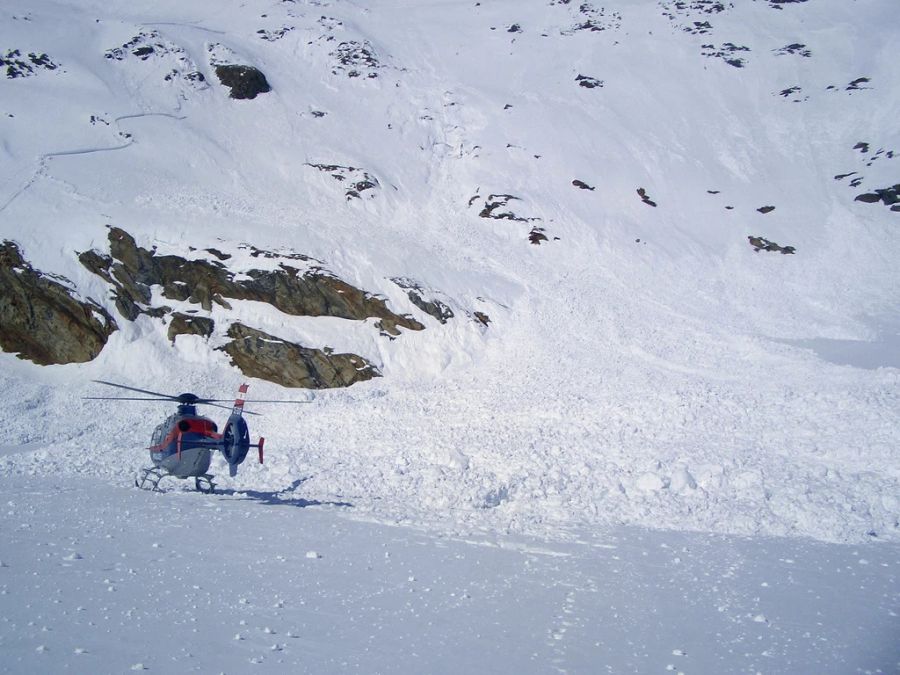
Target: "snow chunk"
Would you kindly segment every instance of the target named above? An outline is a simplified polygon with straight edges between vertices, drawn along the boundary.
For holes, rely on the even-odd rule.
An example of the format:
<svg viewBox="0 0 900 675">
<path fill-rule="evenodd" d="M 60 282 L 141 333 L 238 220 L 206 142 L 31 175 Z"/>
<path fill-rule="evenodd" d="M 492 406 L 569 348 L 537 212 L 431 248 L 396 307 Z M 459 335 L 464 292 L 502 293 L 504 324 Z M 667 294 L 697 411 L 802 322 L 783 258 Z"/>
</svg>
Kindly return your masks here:
<svg viewBox="0 0 900 675">
<path fill-rule="evenodd" d="M 647 472 L 638 477 L 635 484 L 638 489 L 645 492 L 657 492 L 666 488 L 668 484 L 668 482 L 654 472 Z"/>
</svg>

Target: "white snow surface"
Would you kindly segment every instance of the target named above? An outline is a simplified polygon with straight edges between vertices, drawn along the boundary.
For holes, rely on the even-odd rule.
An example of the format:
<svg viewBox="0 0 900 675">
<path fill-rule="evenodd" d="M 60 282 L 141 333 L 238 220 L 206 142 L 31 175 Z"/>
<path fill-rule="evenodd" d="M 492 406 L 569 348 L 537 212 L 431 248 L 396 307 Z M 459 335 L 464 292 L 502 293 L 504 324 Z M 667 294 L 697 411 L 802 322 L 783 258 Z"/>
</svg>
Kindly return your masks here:
<svg viewBox="0 0 900 675">
<path fill-rule="evenodd" d="M 10 497 L 0 546 L 2 602 L 2 668 L 11 672 L 119 672 L 144 669 L 246 672 L 262 659 L 306 670 L 398 672 L 387 648 L 414 648 L 405 672 L 441 672 L 427 657 L 448 653 L 447 671 L 696 672 L 890 672 L 899 666 L 896 567 L 900 526 L 900 213 L 853 197 L 900 183 L 900 30 L 894 0 L 721 3 L 622 0 L 595 5 L 560 0 L 178 1 L 6 0 L 0 8 L 0 48 L 47 54 L 59 68 L 0 82 L 0 239 L 14 239 L 35 268 L 67 277 L 80 294 L 105 305 L 120 327 L 93 363 L 43 367 L 0 353 L 0 480 Z M 153 427 L 171 410 L 164 404 L 83 401 L 116 392 L 90 382 L 99 378 L 156 391 L 228 398 L 244 378 L 218 347 L 233 319 L 310 347 L 356 352 L 376 364 L 385 376 L 344 390 L 323 391 L 305 405 L 258 408 L 250 432 L 266 436 L 266 464 L 245 463 L 235 480 L 216 462 L 219 496 L 129 492 Z M 211 246 L 234 256 L 227 263 L 235 273 L 273 263 L 249 256 L 241 244 L 304 254 L 427 326 L 390 340 L 372 322 L 287 316 L 264 304 L 234 301 L 232 310 L 161 301 L 217 320 L 211 340 L 182 335 L 170 346 L 163 321 L 143 316 L 132 324 L 117 314 L 107 286 L 78 263 L 77 252 L 106 247 L 107 225 L 122 227 L 145 247 L 189 257 Z M 185 654 L 117 652 L 116 661 L 90 662 L 136 622 L 191 621 L 209 610 L 197 628 L 220 649 L 192 666 Z M 792 595 L 769 608 L 755 578 L 730 586 L 728 560 L 739 555 L 787 585 L 794 569 L 771 561 L 804 551 L 803 594 L 820 598 L 831 585 L 854 599 L 817 606 L 818 625 L 790 618 Z M 215 62 L 251 63 L 264 71 L 273 90 L 252 100 L 232 100 L 213 72 Z M 33 638 L 46 616 L 70 623 L 82 603 L 88 627 L 120 622 L 108 635 L 88 631 L 80 644 Z M 471 609 L 466 567 L 446 570 L 445 583 L 414 577 L 419 547 L 429 575 L 462 558 L 499 571 L 476 576 L 493 600 Z M 337 601 L 373 613 L 385 591 L 393 612 L 372 636 L 331 614 Z M 445 326 L 413 306 L 393 277 L 412 278 L 456 313 Z M 347 200 L 346 186 L 311 164 L 344 165 L 374 177 L 379 186 Z M 159 46 L 149 59 L 104 57 L 140 34 Z M 378 64 L 341 65 L 336 54 L 343 43 L 365 45 Z M 731 653 L 682 632 L 691 621 L 718 628 Z M 250 398 L 309 398 L 305 393 L 251 380 Z M 528 221 L 479 218 L 490 195 L 515 195 L 502 210 Z M 529 649 L 508 660 L 479 644 L 476 634 Z M 380 542 L 399 541 L 403 565 L 382 570 Z M 797 248 L 794 256 L 751 249 L 750 234 Z M 769 654 L 739 645 L 791 626 Z M 263 568 L 252 593 L 228 590 L 235 576 Z M 170 589 L 149 568 L 191 564 Z M 623 568 L 595 545 L 606 537 L 625 550 Z M 654 601 L 664 604 L 671 631 L 652 631 Z M 703 55 L 731 44 L 743 68 Z M 656 556 L 660 545 L 701 548 L 709 554 Z M 571 626 L 558 619 L 586 598 L 593 605 Z M 417 621 L 424 585 L 442 594 Z M 208 556 L 215 576 L 201 583 L 196 556 Z M 292 606 L 290 620 L 279 622 L 273 609 L 280 598 Z M 170 598 L 177 603 L 152 618 L 147 607 Z M 321 645 L 351 644 L 344 661 Z M 529 244 L 530 228 L 543 227 L 548 242 Z M 111 600 L 80 600 L 89 585 Z M 319 590 L 291 586 L 321 574 Z M 471 653 L 456 648 L 465 621 Z M 617 568 L 638 586 L 610 583 Z M 359 552 L 333 549 L 344 534 Z M 603 82 L 594 89 L 578 85 L 581 74 Z M 845 618 L 867 638 L 841 633 Z M 619 652 L 595 660 L 594 644 Z M 575 30 L 589 18 L 605 30 Z M 812 54 L 778 53 L 796 43 Z M 295 605 L 311 592 L 314 608 Z"/>
</svg>

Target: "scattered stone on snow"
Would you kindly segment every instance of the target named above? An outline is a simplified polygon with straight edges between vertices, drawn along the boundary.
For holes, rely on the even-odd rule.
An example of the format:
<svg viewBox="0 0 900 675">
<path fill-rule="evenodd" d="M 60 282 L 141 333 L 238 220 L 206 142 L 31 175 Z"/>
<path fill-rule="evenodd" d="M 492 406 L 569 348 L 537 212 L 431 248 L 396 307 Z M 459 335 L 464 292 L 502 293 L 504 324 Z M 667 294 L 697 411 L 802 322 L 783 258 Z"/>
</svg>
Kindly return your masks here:
<svg viewBox="0 0 900 675">
<path fill-rule="evenodd" d="M 801 102 L 809 100 L 809 96 L 800 96 L 802 89 L 800 86 L 793 86 L 778 92 L 778 95 L 786 99 L 789 99 L 793 102 Z"/>
<path fill-rule="evenodd" d="M 795 248 L 791 246 L 781 246 L 771 241 L 761 237 L 755 236 L 748 236 L 748 240 L 756 253 L 762 250 L 773 252 L 779 252 L 783 254 L 795 254 Z"/>
<path fill-rule="evenodd" d="M 329 174 L 336 180 L 346 185 L 345 196 L 348 200 L 356 198 L 361 199 L 363 193 L 368 190 L 372 190 L 368 197 L 374 197 L 376 188 L 381 186 L 376 177 L 359 168 L 332 164 L 308 163 L 306 165 Z"/>
<path fill-rule="evenodd" d="M 256 30 L 261 39 L 272 42 L 282 39 L 286 34 L 294 29 L 294 27 L 285 25 L 278 29 L 272 30 L 266 30 L 264 29 Z"/>
<path fill-rule="evenodd" d="M 484 313 L 479 311 L 475 311 L 472 316 L 481 324 L 486 327 L 491 323 L 491 319 L 488 315 Z"/>
<path fill-rule="evenodd" d="M 578 188 L 585 190 L 594 191 L 595 187 L 587 184 L 579 179 L 572 180 L 572 185 Z"/>
<path fill-rule="evenodd" d="M 90 298 L 86 301 L 78 300 L 69 281 L 63 277 L 47 274 L 33 268 L 24 258 L 17 244 L 11 241 L 3 241 L 0 245 L 0 348 L 7 352 L 16 352 L 18 357 L 42 365 L 86 362 L 96 357 L 104 347 L 108 338 L 117 328 L 116 322 L 102 307 Z"/>
<path fill-rule="evenodd" d="M 383 67 L 378 58 L 374 48 L 368 41 L 360 42 L 353 40 L 341 42 L 338 46 L 330 55 L 336 59 L 337 63 L 332 70 L 333 75 L 343 72 L 349 78 L 364 78 L 373 79 L 378 77 L 378 70 Z"/>
<path fill-rule="evenodd" d="M 602 88 L 604 85 L 604 81 L 598 79 L 590 76 L 579 74 L 575 79 L 576 82 L 578 82 L 579 86 L 592 89 L 593 88 Z"/>
<path fill-rule="evenodd" d="M 490 194 L 484 201 L 483 207 L 479 214 L 480 218 L 498 219 L 502 219 L 523 222 L 527 222 L 531 219 L 518 216 L 510 209 L 506 209 L 510 201 L 520 201 L 522 198 L 507 194 Z M 470 200 L 469 205 L 471 206 L 478 197 L 477 195 Z"/>
<path fill-rule="evenodd" d="M 701 46 L 702 50 L 702 55 L 709 58 L 720 58 L 726 63 L 734 67 L 741 68 L 746 65 L 746 59 L 739 57 L 733 55 L 740 52 L 750 52 L 749 48 L 745 46 L 739 46 L 727 41 L 720 46 L 722 47 L 717 47 L 713 44 L 705 44 Z"/>
<path fill-rule="evenodd" d="M 645 189 L 642 187 L 636 190 L 637 194 L 641 197 L 642 202 L 652 207 L 656 207 L 658 206 L 656 202 L 650 199 Z"/>
<path fill-rule="evenodd" d="M 405 277 L 395 277 L 390 280 L 408 292 L 407 296 L 413 304 L 423 311 L 436 319 L 442 324 L 446 324 L 448 320 L 454 317 L 454 313 L 448 305 L 434 297 L 434 291 L 427 291 L 419 284 L 413 280 Z M 426 299 L 426 293 L 431 297 Z"/>
<path fill-rule="evenodd" d="M 871 80 L 867 77 L 859 77 L 850 82 L 842 88 L 844 89 L 842 90 L 851 92 L 856 91 L 869 90 L 873 87 L 861 86 L 869 83 Z M 842 87 L 834 85 L 830 85 L 825 89 L 828 91 L 840 91 Z"/>
<path fill-rule="evenodd" d="M 335 354 L 329 349 L 322 350 L 305 347 L 238 323 L 233 323 L 226 334 L 233 340 L 219 349 L 230 355 L 232 364 L 240 369 L 244 375 L 271 381 L 286 387 L 316 389 L 347 387 L 355 383 L 382 376 L 377 368 L 361 356 L 349 353 Z"/>
<path fill-rule="evenodd" d="M 51 71 L 56 70 L 61 66 L 51 60 L 49 56 L 45 53 L 37 54 L 33 52 L 29 53 L 24 57 L 19 49 L 7 50 L 6 55 L 0 54 L 0 69 L 6 68 L 6 79 L 12 79 L 28 77 L 36 75 L 40 70 Z"/>
<path fill-rule="evenodd" d="M 757 211 L 763 214 L 767 214 L 775 210 L 776 206 L 766 205 L 768 206 L 763 206 L 757 209 Z"/>
<path fill-rule="evenodd" d="M 563 35 L 571 35 L 579 31 L 600 32 L 610 30 L 616 30 L 621 27 L 622 19 L 621 14 L 615 11 L 607 12 L 606 8 L 596 8 L 592 3 L 584 0 L 578 3 L 573 3 L 569 0 L 553 0 L 549 5 L 568 7 L 572 13 L 573 25 L 568 29 L 564 29 L 559 32 Z"/>
<path fill-rule="evenodd" d="M 535 226 L 531 230 L 528 237 L 531 244 L 535 245 L 539 245 L 545 241 L 549 241 L 547 236 L 544 234 L 545 228 Z"/>
<path fill-rule="evenodd" d="M 180 82 L 191 89 L 204 89 L 208 86 L 205 78 L 183 48 L 170 41 L 164 39 L 158 31 L 152 30 L 147 32 L 140 32 L 128 42 L 118 47 L 107 50 L 104 55 L 107 60 L 116 61 L 124 61 L 134 59 L 146 62 L 168 63 L 171 68 L 167 69 L 163 79 L 168 82 Z"/>
<path fill-rule="evenodd" d="M 805 44 L 797 43 L 793 43 L 772 51 L 777 55 L 798 55 L 802 57 L 811 57 L 811 51 L 807 49 Z"/>
</svg>

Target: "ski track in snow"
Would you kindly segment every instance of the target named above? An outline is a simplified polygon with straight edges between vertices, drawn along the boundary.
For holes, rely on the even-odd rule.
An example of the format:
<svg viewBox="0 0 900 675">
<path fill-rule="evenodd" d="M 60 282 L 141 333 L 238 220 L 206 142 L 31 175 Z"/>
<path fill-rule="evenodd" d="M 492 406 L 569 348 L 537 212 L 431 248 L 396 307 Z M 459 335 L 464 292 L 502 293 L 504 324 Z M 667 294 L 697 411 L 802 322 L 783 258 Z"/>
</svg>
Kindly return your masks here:
<svg viewBox="0 0 900 675">
<path fill-rule="evenodd" d="M 61 150 L 44 153 L 36 161 L 37 167 L 21 187 L 13 192 L 9 198 L 0 206 L 0 214 L 4 211 L 18 198 L 22 195 L 40 178 L 48 175 L 48 161 L 57 157 L 67 157 L 117 151 L 126 149 L 135 142 L 133 135 L 123 133 L 119 128 L 119 135 L 127 138 L 126 142 L 114 146 L 83 148 L 67 150 Z M 165 117 L 182 121 L 185 117 L 169 113 L 157 112 L 137 113 L 124 115 L 114 118 L 114 123 L 118 125 L 122 120 L 137 119 L 148 117 Z"/>
</svg>

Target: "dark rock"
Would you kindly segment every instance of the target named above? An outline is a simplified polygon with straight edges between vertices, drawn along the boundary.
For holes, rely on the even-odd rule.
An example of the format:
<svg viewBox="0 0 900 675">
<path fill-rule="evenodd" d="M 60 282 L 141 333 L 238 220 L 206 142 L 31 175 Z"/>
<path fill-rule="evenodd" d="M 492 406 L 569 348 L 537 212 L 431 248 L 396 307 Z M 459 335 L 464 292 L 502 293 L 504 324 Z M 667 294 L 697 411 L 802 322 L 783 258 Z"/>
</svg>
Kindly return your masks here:
<svg viewBox="0 0 900 675">
<path fill-rule="evenodd" d="M 512 33 L 521 33 L 523 32 L 521 26 L 518 24 L 512 24 L 507 30 L 507 32 Z"/>
<path fill-rule="evenodd" d="M 746 64 L 746 60 L 742 58 L 734 56 L 737 52 L 750 52 L 749 48 L 745 46 L 738 46 L 729 42 L 721 44 L 721 47 L 717 47 L 713 44 L 706 44 L 702 45 L 702 52 L 703 56 L 722 59 L 728 64 L 738 68 L 743 68 Z"/>
<path fill-rule="evenodd" d="M 779 93 L 780 96 L 787 98 L 802 91 L 801 87 L 797 86 L 792 86 L 792 87 L 782 90 Z"/>
<path fill-rule="evenodd" d="M 798 55 L 804 57 L 811 57 L 811 51 L 807 49 L 805 44 L 793 43 L 776 50 L 773 50 L 776 55 L 785 55 L 789 54 Z"/>
<path fill-rule="evenodd" d="M 259 29 L 257 32 L 261 39 L 272 42 L 279 40 L 285 36 L 289 32 L 293 30 L 294 26 L 282 26 L 280 29 L 270 30 Z"/>
<path fill-rule="evenodd" d="M 74 292 L 66 285 L 68 281 L 61 277 L 54 278 L 35 269 L 24 259 L 17 245 L 9 240 L 0 244 L 0 346 L 6 352 L 16 352 L 19 358 L 30 360 L 40 365 L 88 362 L 98 355 L 117 326 L 115 322 L 104 309 L 91 299 L 85 302 L 74 298 Z"/>
<path fill-rule="evenodd" d="M 528 237 L 531 244 L 535 245 L 539 245 L 543 242 L 548 240 L 547 236 L 544 233 L 544 228 L 538 227 L 533 227 L 530 232 Z"/>
<path fill-rule="evenodd" d="M 224 253 L 214 248 L 206 248 L 205 251 L 213 255 L 220 260 L 224 261 L 230 259 L 232 256 L 229 254 Z"/>
<path fill-rule="evenodd" d="M 37 74 L 40 70 L 47 70 L 51 71 L 59 68 L 59 64 L 53 62 L 46 53 L 37 54 L 33 52 L 24 57 L 19 50 L 8 50 L 5 55 L 0 54 L 0 69 L 6 68 L 6 79 L 13 79 L 32 76 Z"/>
<path fill-rule="evenodd" d="M 502 207 L 506 207 L 510 201 L 517 200 L 521 198 L 507 194 L 491 194 L 485 201 L 484 206 L 479 214 L 481 218 L 501 219 L 524 222 L 527 222 L 528 218 L 520 217 L 510 210 L 496 211 Z"/>
<path fill-rule="evenodd" d="M 587 88 L 602 88 L 605 83 L 603 81 L 593 77 L 580 74 L 574 80 L 578 82 L 579 86 Z"/>
<path fill-rule="evenodd" d="M 765 214 L 770 213 L 770 212 L 775 210 L 776 207 L 772 206 L 768 205 L 770 206 L 764 206 L 757 209 L 757 211 L 763 214 Z"/>
<path fill-rule="evenodd" d="M 645 189 L 641 187 L 637 189 L 637 193 L 641 198 L 642 202 L 652 207 L 658 207 L 657 203 L 649 198 L 647 194 Z"/>
<path fill-rule="evenodd" d="M 865 193 L 857 196 L 854 201 L 860 201 L 866 203 L 876 203 L 880 201 L 886 206 L 892 207 L 900 202 L 900 183 L 888 188 L 876 189 L 870 193 Z"/>
<path fill-rule="evenodd" d="M 595 190 L 595 187 L 591 186 L 580 180 L 576 179 L 572 181 L 572 185 L 581 189 L 593 191 Z"/>
<path fill-rule="evenodd" d="M 209 318 L 175 312 L 172 315 L 168 330 L 168 337 L 170 341 L 174 343 L 177 335 L 197 335 L 207 338 L 212 335 L 214 328 L 214 321 Z"/>
<path fill-rule="evenodd" d="M 378 179 L 358 167 L 347 166 L 318 163 L 308 163 L 305 165 L 329 174 L 336 180 L 346 185 L 345 196 L 348 200 L 354 198 L 360 199 L 362 193 L 368 190 L 374 191 L 368 196 L 374 196 L 374 192 L 380 185 Z"/>
<path fill-rule="evenodd" d="M 755 236 L 748 236 L 748 240 L 756 253 L 762 250 L 773 252 L 779 252 L 783 254 L 795 254 L 795 248 L 791 246 L 781 246 L 771 241 L 761 237 Z"/>
<path fill-rule="evenodd" d="M 476 320 L 480 323 L 486 327 L 491 323 L 490 317 L 486 314 L 479 311 L 475 311 L 473 315 Z"/>
<path fill-rule="evenodd" d="M 441 324 L 446 324 L 448 320 L 454 317 L 453 311 L 444 303 L 436 298 L 426 299 L 425 296 L 426 291 L 418 284 L 413 280 L 403 277 L 392 278 L 393 282 L 405 290 L 407 290 L 407 296 L 414 305 L 426 313 L 438 320 Z"/>
<path fill-rule="evenodd" d="M 337 64 L 332 71 L 335 75 L 342 71 L 350 78 L 358 78 L 364 75 L 366 78 L 373 79 L 378 77 L 378 69 L 383 67 L 378 58 L 372 44 L 367 41 L 362 43 L 355 41 L 341 42 L 330 55 L 336 59 Z"/>
<path fill-rule="evenodd" d="M 836 180 L 841 180 L 857 173 L 858 172 L 850 172 L 848 173 L 835 175 L 834 178 Z"/>
<path fill-rule="evenodd" d="M 218 78 L 223 85 L 231 89 L 230 97 L 234 99 L 254 99 L 258 94 L 270 92 L 271 88 L 264 74 L 253 66 L 228 64 L 215 66 L 215 71 Z"/>
<path fill-rule="evenodd" d="M 886 206 L 891 206 L 900 202 L 900 183 L 890 188 L 876 190 L 875 192 L 880 195 L 883 202 Z"/>
<path fill-rule="evenodd" d="M 244 375 L 267 380 L 287 387 L 317 389 L 347 387 L 357 382 L 365 381 L 381 375 L 377 368 L 360 356 L 348 353 L 334 354 L 327 350 L 310 349 L 246 326 L 240 323 L 235 323 L 229 327 L 227 335 L 233 340 L 219 349 L 230 355 L 232 364 L 239 368 Z"/>
</svg>

